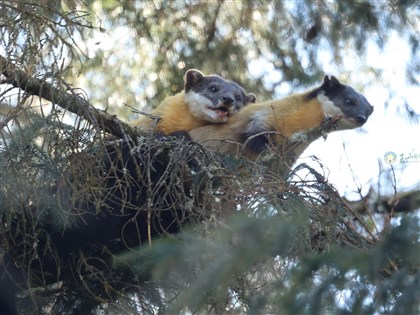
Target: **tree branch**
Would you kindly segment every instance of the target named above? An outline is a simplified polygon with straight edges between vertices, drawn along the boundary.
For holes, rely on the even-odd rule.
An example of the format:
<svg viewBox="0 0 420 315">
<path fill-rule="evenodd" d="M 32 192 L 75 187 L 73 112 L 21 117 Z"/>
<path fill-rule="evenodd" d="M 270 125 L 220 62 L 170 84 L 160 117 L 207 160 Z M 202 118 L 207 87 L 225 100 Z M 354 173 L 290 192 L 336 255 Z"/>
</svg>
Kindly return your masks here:
<svg viewBox="0 0 420 315">
<path fill-rule="evenodd" d="M 355 211 L 363 214 L 368 209 L 377 213 L 400 213 L 404 212 L 406 213 L 414 211 L 420 209 L 420 190 L 415 190 L 397 193 L 396 195 L 392 196 L 379 196 L 373 188 L 371 188 L 368 194 L 360 200 L 352 201 L 347 201 L 350 205 Z"/>
<path fill-rule="evenodd" d="M 57 105 L 87 120 L 87 121 L 101 130 L 112 134 L 120 138 L 129 138 L 134 139 L 138 136 L 138 132 L 127 124 L 118 119 L 116 116 L 95 108 L 86 100 L 79 95 L 72 92 L 71 94 L 57 88 L 44 80 L 31 77 L 23 71 L 16 69 L 15 65 L 0 55 L 0 73 L 6 77 L 7 83 L 32 95 L 36 95 Z"/>
</svg>

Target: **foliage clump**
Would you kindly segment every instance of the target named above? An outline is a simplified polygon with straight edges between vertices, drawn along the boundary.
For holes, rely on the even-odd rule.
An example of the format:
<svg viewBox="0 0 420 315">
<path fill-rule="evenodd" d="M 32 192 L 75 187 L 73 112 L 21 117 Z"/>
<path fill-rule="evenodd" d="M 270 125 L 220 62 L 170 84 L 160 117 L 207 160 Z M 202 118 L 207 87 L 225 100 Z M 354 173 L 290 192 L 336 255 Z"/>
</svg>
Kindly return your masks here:
<svg viewBox="0 0 420 315">
<path fill-rule="evenodd" d="M 132 114 L 130 105 L 156 105 L 166 96 L 180 90 L 185 69 L 198 68 L 206 73 L 217 73 L 239 82 L 263 100 L 284 92 L 286 81 L 293 87 L 312 84 L 324 73 L 319 53 L 328 51 L 344 76 L 352 74 L 343 68 L 350 46 L 355 54 L 363 55 L 371 41 L 383 48 L 395 30 L 408 38 L 411 50 L 406 70 L 408 83 L 418 84 L 418 38 L 415 26 L 419 14 L 416 1 L 373 2 L 297 2 L 219 1 L 214 3 L 133 1 L 121 3 L 109 1 L 4 1 L 0 5 L 0 249 L 1 265 L 20 286 L 17 296 L 20 314 L 80 314 L 97 313 L 272 313 L 295 314 L 350 313 L 417 313 L 419 308 L 419 222 L 415 215 L 402 213 L 400 222 L 389 224 L 399 201 L 361 199 L 357 207 L 340 196 L 326 178 L 323 168 L 300 163 L 284 177 L 284 170 L 290 170 L 277 151 L 256 162 L 211 153 L 197 144 L 177 139 L 161 139 L 136 133 L 109 112 L 125 118 Z M 382 69 L 363 64 L 355 68 L 358 76 L 380 77 Z M 373 214 L 379 208 L 392 210 L 384 215 L 386 224 L 378 229 Z M 0 292 L 12 291 L 13 283 L 8 283 Z M 101 43 L 119 43 L 99 48 Z"/>
</svg>

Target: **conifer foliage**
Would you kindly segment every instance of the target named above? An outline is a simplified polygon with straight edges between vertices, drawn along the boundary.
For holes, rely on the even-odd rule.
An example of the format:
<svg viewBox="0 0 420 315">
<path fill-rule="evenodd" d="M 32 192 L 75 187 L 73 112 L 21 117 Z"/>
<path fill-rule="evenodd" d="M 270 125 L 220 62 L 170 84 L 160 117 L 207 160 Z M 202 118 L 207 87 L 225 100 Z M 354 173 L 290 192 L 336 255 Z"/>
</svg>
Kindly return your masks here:
<svg viewBox="0 0 420 315">
<path fill-rule="evenodd" d="M 322 75 L 322 63 L 318 57 L 320 51 L 329 50 L 337 64 L 342 63 L 349 48 L 360 54 L 366 51 L 368 40 L 383 48 L 393 31 L 407 39 L 413 56 L 407 62 L 407 81 L 418 85 L 419 63 L 418 21 L 420 14 L 416 1 L 341 1 L 327 2 L 299 1 L 218 1 L 210 3 L 198 1 L 125 1 L 1 1 L 0 7 L 0 314 L 163 314 L 168 313 L 215 314 L 290 314 L 361 313 L 414 314 L 419 311 L 420 277 L 418 197 L 417 191 L 374 198 L 370 195 L 350 203 L 327 180 L 327 171 L 314 156 L 312 164 L 298 163 L 285 175 L 287 161 L 280 158 L 291 142 L 253 162 L 234 156 L 221 156 L 181 137 L 158 137 L 139 133 L 123 122 L 133 116 L 133 108 L 155 105 L 165 97 L 181 90 L 184 69 L 198 68 L 207 73 L 217 73 L 239 82 L 262 99 L 273 97 L 282 83 L 289 82 L 293 87 L 311 85 Z M 360 62 L 365 74 L 380 76 L 381 69 L 370 68 Z M 250 71 L 257 63 L 270 66 L 255 76 Z M 275 73 L 274 79 L 266 80 L 268 72 Z"/>
</svg>

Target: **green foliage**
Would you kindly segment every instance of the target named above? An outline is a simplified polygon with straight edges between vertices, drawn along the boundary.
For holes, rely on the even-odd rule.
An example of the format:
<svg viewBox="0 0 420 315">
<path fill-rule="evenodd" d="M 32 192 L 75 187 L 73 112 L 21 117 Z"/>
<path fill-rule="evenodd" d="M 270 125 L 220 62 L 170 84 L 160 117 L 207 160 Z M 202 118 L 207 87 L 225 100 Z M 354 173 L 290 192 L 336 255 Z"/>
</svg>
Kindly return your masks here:
<svg viewBox="0 0 420 315">
<path fill-rule="evenodd" d="M 400 224 L 387 225 L 383 234 L 375 234 L 362 222 L 374 220 L 354 212 L 322 175 L 302 164 L 294 170 L 307 172 L 301 178 L 289 177 L 287 181 L 265 171 L 264 166 L 229 157 L 222 157 L 225 170 L 218 164 L 209 166 L 208 173 L 214 176 L 212 215 L 176 238 L 163 238 L 115 258 L 115 270 L 97 272 L 90 260 L 81 262 L 82 267 L 92 271 L 82 280 L 86 287 L 65 287 L 43 292 L 45 299 L 40 305 L 53 306 L 56 313 L 87 313 L 93 309 L 110 313 L 186 313 L 373 314 L 414 314 L 419 312 L 419 222 L 415 216 L 403 216 Z M 324 73 L 323 65 L 328 61 L 341 69 L 350 51 L 359 57 L 356 72 L 364 71 L 380 80 L 382 71 L 365 63 L 364 54 L 372 42 L 382 49 L 394 34 L 407 39 L 412 54 L 406 64 L 406 75 L 408 83 L 419 84 L 420 70 L 418 24 L 420 13 L 419 1 L 149 1 L 19 1 L 2 0 L 0 4 L 0 53 L 31 75 L 39 77 L 52 84 L 67 88 L 69 93 L 82 93 L 75 86 L 84 89 L 92 103 L 128 119 L 133 117 L 132 109 L 123 104 L 138 108 L 156 106 L 163 98 L 182 90 L 185 70 L 196 67 L 206 73 L 216 73 L 239 83 L 262 100 L 286 93 L 289 83 L 295 88 L 314 84 Z M 22 245 L 32 256 L 18 258 L 37 261 L 39 253 L 51 257 L 52 249 L 36 252 L 40 234 L 39 223 L 51 222 L 57 233 L 74 226 L 74 219 L 82 209 L 75 209 L 74 205 L 97 194 L 101 183 L 96 181 L 94 153 L 97 138 L 104 139 L 102 132 L 71 116 L 72 127 L 63 123 L 65 115 L 53 106 L 50 113 L 46 115 L 44 101 L 29 97 L 1 76 L 0 100 L 17 109 L 16 118 L 12 111 L 1 117 L 0 152 L 0 184 L 1 248 L 7 250 L 9 245 L 4 238 L 14 224 L 22 228 L 13 237 L 25 239 Z M 107 299 L 102 295 L 96 300 L 91 299 L 94 290 L 113 293 L 112 282 L 116 278 L 130 288 Z M 27 122 L 19 124 L 17 115 L 28 117 Z M 35 312 L 32 302 L 22 310 Z M 355 74 L 343 71 L 339 73 L 344 77 Z M 414 118 L 416 114 L 407 104 L 407 109 Z M 325 61 L 324 52 L 333 57 Z"/>
<path fill-rule="evenodd" d="M 417 269 L 420 265 L 419 248 L 419 221 L 413 217 L 402 220 L 401 225 L 390 228 L 379 243 L 365 250 L 336 247 L 320 254 L 300 254 L 297 259 L 291 249 L 296 247 L 296 243 L 301 243 L 298 232 L 303 224 L 307 224 L 307 220 L 299 216 L 291 216 L 292 220 L 285 220 L 281 217 L 252 218 L 239 215 L 231 217 L 224 227 L 213 230 L 210 237 L 201 237 L 195 233 L 184 233 L 181 241 L 161 240 L 154 243 L 152 247 L 143 247 L 137 252 L 127 253 L 116 258 L 116 265 L 129 265 L 136 269 L 139 274 L 152 273 L 155 283 L 165 292 L 165 296 L 171 301 L 166 307 L 171 314 L 189 310 L 193 313 L 202 313 L 211 309 L 217 313 L 241 311 L 250 314 L 263 314 L 267 313 L 284 314 L 368 314 L 385 312 L 389 314 L 415 314 L 420 306 L 418 299 L 420 275 Z"/>
<path fill-rule="evenodd" d="M 83 37 L 84 32 L 88 32 L 92 27 L 85 18 L 90 15 L 86 7 L 79 7 L 79 0 L 65 1 L 56 0 L 50 1 L 39 1 L 35 0 L 23 1 L 3 0 L 0 5 L 0 41 L 1 53 L 6 55 L 21 65 L 30 73 L 44 73 L 57 74 L 69 65 L 68 60 L 80 60 L 81 49 L 77 38 Z"/>
<path fill-rule="evenodd" d="M 72 157 L 83 147 L 83 143 L 93 135 L 92 130 L 87 129 L 79 133 L 79 140 L 74 137 L 75 128 L 62 123 L 59 111 L 55 111 L 51 115 L 41 116 L 35 113 L 28 112 L 28 124 L 21 125 L 15 132 L 11 133 L 9 139 L 4 138 L 9 134 L 3 133 L 3 141 L 0 144 L 0 175 L 2 179 L 0 183 L 0 192 L 2 196 L 0 207 L 0 214 L 9 219 L 6 226 L 10 227 L 10 221 L 20 215 L 24 216 L 21 210 L 23 208 L 30 209 L 32 204 L 34 224 L 41 222 L 54 222 L 57 231 L 71 227 L 75 218 L 70 215 L 76 197 L 61 191 L 61 197 L 56 196 L 60 187 L 65 185 L 65 181 L 71 179 L 65 177 Z"/>
</svg>

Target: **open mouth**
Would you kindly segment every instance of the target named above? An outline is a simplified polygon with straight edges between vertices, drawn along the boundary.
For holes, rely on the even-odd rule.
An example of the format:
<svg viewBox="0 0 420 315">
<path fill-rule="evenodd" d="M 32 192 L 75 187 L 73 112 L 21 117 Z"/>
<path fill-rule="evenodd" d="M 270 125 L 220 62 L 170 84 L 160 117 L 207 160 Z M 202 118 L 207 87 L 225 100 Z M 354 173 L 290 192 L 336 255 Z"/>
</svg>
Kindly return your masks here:
<svg viewBox="0 0 420 315">
<path fill-rule="evenodd" d="M 227 116 L 229 115 L 229 111 L 226 107 L 222 106 L 218 107 L 215 107 L 217 108 L 211 107 L 207 107 L 211 110 L 214 111 L 217 115 L 222 117 Z"/>
</svg>

